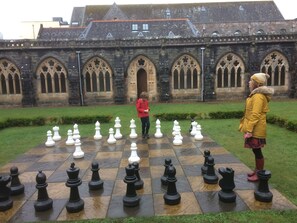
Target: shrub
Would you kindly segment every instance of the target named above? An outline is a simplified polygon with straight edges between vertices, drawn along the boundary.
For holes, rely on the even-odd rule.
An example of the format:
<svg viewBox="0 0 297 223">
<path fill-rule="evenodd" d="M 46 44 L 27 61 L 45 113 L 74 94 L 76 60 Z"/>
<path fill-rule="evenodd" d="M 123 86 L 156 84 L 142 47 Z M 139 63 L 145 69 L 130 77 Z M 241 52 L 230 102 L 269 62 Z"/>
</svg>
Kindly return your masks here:
<svg viewBox="0 0 297 223">
<path fill-rule="evenodd" d="M 238 119 L 242 117 L 244 113 L 241 111 L 231 111 L 229 112 L 210 112 L 209 114 L 209 118 L 212 119 L 225 119 L 238 118 Z"/>
<path fill-rule="evenodd" d="M 193 119 L 197 117 L 197 114 L 195 113 L 162 113 L 158 114 L 154 114 L 154 117 L 157 119 L 159 119 L 163 121 L 167 121 L 182 120 Z"/>
</svg>

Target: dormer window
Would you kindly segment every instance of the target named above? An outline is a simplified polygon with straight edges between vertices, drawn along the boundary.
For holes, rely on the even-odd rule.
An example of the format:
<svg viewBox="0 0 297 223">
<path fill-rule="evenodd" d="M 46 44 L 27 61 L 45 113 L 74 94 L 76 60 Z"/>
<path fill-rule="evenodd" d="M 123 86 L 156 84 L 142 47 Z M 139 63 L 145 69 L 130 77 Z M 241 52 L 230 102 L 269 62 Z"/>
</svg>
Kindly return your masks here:
<svg viewBox="0 0 297 223">
<path fill-rule="evenodd" d="M 167 8 L 166 11 L 166 18 L 169 19 L 171 18 L 171 14 L 170 9 Z"/>
<path fill-rule="evenodd" d="M 138 31 L 138 24 L 132 24 L 132 31 Z"/>
<path fill-rule="evenodd" d="M 143 24 L 143 31 L 148 31 L 148 28 L 149 30 L 148 24 Z"/>
</svg>

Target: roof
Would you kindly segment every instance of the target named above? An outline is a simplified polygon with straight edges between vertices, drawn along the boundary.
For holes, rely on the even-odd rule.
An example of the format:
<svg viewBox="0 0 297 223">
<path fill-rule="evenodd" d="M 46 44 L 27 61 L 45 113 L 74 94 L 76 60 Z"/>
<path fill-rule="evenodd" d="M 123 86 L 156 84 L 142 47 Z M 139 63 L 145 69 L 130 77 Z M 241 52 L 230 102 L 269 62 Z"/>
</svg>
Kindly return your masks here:
<svg viewBox="0 0 297 223">
<path fill-rule="evenodd" d="M 245 34 L 257 33 L 260 26 L 262 33 L 267 31 L 260 25 L 269 22 L 269 26 L 267 33 L 279 33 L 280 31 L 289 30 L 290 28 L 283 24 L 279 28 L 275 27 L 280 22 L 286 22 L 277 7 L 273 1 L 250 1 L 248 2 L 231 2 L 209 3 L 167 4 L 119 5 L 115 3 L 112 5 L 88 5 L 85 7 L 74 7 L 72 15 L 70 28 L 42 28 L 39 32 L 38 39 L 50 40 L 69 39 L 104 40 L 129 39 L 175 38 L 185 38 L 201 36 L 210 36 L 214 33 L 217 35 L 232 35 L 240 33 Z"/>
<path fill-rule="evenodd" d="M 80 39 L 98 39 L 102 40 L 107 39 L 139 39 L 146 38 L 144 39 L 157 38 L 180 38 L 197 37 L 198 32 L 193 24 L 187 19 L 176 19 L 164 20 L 158 19 L 160 20 L 131 20 L 109 21 L 92 21 L 80 36 Z"/>
<path fill-rule="evenodd" d="M 71 23 L 74 21 L 79 21 L 81 25 L 88 25 L 88 23 L 94 20 L 108 20 L 127 19 L 131 20 L 150 19 L 167 19 L 186 18 L 190 19 L 192 23 L 207 23 L 230 22 L 277 21 L 284 20 L 284 18 L 280 12 L 274 1 L 249 1 L 247 2 L 228 2 L 206 3 L 190 3 L 168 4 L 152 4 L 118 5 L 115 3 L 112 5 L 88 5 L 84 7 L 84 10 L 74 8 Z"/>
</svg>

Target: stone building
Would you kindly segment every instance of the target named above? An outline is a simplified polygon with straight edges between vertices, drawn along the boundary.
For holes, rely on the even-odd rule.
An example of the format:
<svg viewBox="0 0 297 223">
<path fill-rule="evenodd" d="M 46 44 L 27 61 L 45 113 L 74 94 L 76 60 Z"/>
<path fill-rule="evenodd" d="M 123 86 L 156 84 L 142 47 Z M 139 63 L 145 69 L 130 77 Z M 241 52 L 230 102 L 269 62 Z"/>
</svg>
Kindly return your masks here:
<svg viewBox="0 0 297 223">
<path fill-rule="evenodd" d="M 0 40 L 0 106 L 82 105 L 134 103 L 141 91 L 148 91 L 151 101 L 157 102 L 174 101 L 242 100 L 248 93 L 247 81 L 254 72 L 264 72 L 271 75 L 268 85 L 274 87 L 276 96 L 280 98 L 296 97 L 297 73 L 296 20 L 285 20 L 273 1 L 256 1 L 252 2 L 173 4 L 117 5 L 92 5 L 74 8 L 69 28 L 45 28 L 41 26 L 37 40 Z"/>
</svg>

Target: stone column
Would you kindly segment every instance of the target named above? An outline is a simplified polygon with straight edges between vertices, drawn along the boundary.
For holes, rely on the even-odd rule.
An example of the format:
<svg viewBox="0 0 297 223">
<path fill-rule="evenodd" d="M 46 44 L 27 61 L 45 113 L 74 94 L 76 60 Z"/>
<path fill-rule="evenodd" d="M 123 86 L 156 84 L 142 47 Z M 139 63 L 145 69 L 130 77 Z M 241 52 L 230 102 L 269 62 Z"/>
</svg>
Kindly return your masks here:
<svg viewBox="0 0 297 223">
<path fill-rule="evenodd" d="M 31 67 L 31 57 L 30 57 L 27 55 L 23 55 L 21 59 L 20 70 L 21 75 L 22 93 L 23 96 L 22 101 L 22 106 L 25 107 L 36 106 L 36 88 L 34 88 L 33 82 L 34 80 L 33 75 L 34 77 Z"/>
<path fill-rule="evenodd" d="M 68 91 L 69 99 L 68 97 L 69 105 L 80 105 L 81 103 L 80 89 L 79 78 L 79 68 L 78 59 L 77 55 L 74 52 L 69 56 L 68 61 L 68 68 L 67 66 L 68 74 Z"/>
<path fill-rule="evenodd" d="M 124 104 L 126 101 L 126 86 L 124 76 L 124 70 L 123 55 L 121 51 L 120 50 L 116 50 L 115 52 L 114 61 L 114 71 L 113 82 L 114 102 L 117 104 Z"/>
<path fill-rule="evenodd" d="M 169 85 L 170 79 L 170 71 L 167 52 L 164 51 L 166 50 L 161 50 L 159 57 L 159 75 L 158 73 L 159 79 L 158 83 L 159 85 L 159 89 L 160 101 L 163 102 L 168 102 L 170 99 L 170 89 Z"/>
</svg>

